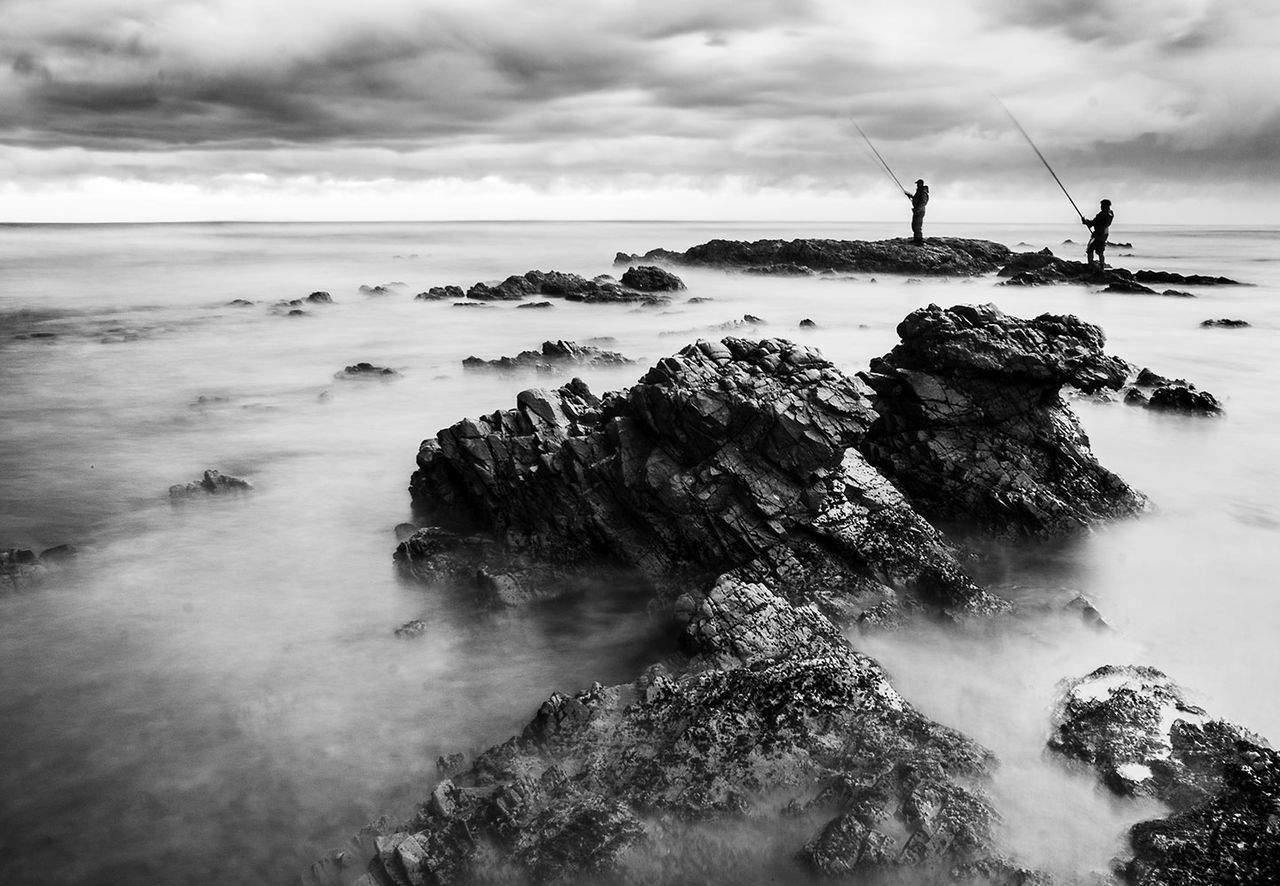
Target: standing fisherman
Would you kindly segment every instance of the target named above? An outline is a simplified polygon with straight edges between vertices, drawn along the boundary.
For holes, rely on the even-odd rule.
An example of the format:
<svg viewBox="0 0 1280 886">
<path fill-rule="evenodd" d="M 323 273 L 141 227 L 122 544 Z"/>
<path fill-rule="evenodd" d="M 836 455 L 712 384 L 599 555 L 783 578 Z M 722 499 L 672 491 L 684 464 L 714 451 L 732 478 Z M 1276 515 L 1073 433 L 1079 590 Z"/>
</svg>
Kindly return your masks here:
<svg viewBox="0 0 1280 886">
<path fill-rule="evenodd" d="M 1094 263 L 1093 253 L 1097 253 L 1099 270 L 1105 268 L 1104 253 L 1114 215 L 1111 209 L 1111 201 L 1103 198 L 1100 202 L 1100 211 L 1091 221 L 1081 218 L 1082 223 L 1092 231 L 1091 236 L 1088 242 L 1086 250 L 1087 262 L 1091 267 Z"/>
<path fill-rule="evenodd" d="M 919 246 L 925 245 L 922 232 L 922 228 L 925 211 L 929 198 L 929 189 L 922 178 L 916 181 L 916 192 L 912 194 L 904 190 L 903 193 L 912 201 L 912 220 L 913 244 Z"/>
</svg>

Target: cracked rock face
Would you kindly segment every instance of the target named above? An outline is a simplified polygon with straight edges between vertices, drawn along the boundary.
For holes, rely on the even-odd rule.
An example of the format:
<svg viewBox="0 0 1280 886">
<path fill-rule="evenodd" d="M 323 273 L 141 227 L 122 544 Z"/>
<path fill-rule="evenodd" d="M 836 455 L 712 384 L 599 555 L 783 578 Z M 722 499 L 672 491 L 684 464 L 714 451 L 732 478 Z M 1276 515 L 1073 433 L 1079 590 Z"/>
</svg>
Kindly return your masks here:
<svg viewBox="0 0 1280 886">
<path fill-rule="evenodd" d="M 866 387 L 809 349 L 783 341 L 726 338 L 720 343 L 701 342 L 659 362 L 630 390 L 597 399 L 578 379 L 555 391 L 525 391 L 514 409 L 458 423 L 422 444 L 410 490 L 426 519 L 454 531 L 479 530 L 499 539 L 508 555 L 568 570 L 607 564 L 637 570 L 670 599 L 686 593 L 702 594 L 720 574 L 764 584 L 785 599 L 814 603 L 851 618 L 902 596 L 948 612 L 990 612 L 1003 604 L 965 577 L 948 542 L 854 448 L 876 417 Z M 433 571 L 410 538 L 397 556 L 412 571 Z M 482 565 L 470 558 L 459 574 Z"/>
<path fill-rule="evenodd" d="M 941 308 L 933 304 L 909 315 L 897 328 L 903 342 L 860 375 L 876 393 L 873 405 L 879 416 L 859 446 L 866 458 L 904 491 L 918 511 L 931 520 L 1001 535 L 1022 536 L 1067 532 L 1104 519 L 1126 516 L 1143 507 L 1143 497 L 1096 461 L 1080 425 L 1059 394 L 1065 384 L 1087 392 L 1121 388 L 1129 374 L 1128 365 L 1103 353 L 1103 331 L 1072 316 L 1045 315 L 1029 320 L 1006 315 L 993 305 Z"/>
<path fill-rule="evenodd" d="M 1151 667 L 1107 665 L 1069 684 L 1055 717 L 1050 749 L 1091 766 L 1110 790 L 1121 795 L 1155 797 L 1172 808 L 1170 817 L 1135 824 L 1130 833 L 1134 857 L 1120 871 L 1127 881 L 1144 886 L 1173 886 L 1179 884 L 1271 883 L 1280 875 L 1280 757 L 1259 737 L 1234 724 L 1210 717 L 1205 710 L 1188 702 L 1179 687 L 1166 675 Z"/>
</svg>

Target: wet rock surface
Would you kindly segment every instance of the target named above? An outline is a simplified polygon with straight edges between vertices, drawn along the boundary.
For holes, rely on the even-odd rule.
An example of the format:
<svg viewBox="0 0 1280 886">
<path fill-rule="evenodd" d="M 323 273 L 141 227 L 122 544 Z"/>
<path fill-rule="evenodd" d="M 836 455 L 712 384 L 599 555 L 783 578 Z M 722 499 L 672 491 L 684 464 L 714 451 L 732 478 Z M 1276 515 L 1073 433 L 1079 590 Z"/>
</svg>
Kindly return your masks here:
<svg viewBox="0 0 1280 886">
<path fill-rule="evenodd" d="M 202 478 L 197 481 L 185 484 L 175 484 L 169 488 L 170 499 L 185 499 L 210 495 L 234 494 L 252 491 L 254 487 L 250 482 L 233 476 L 221 474 L 217 469 L 209 469 L 204 471 Z"/>
<path fill-rule="evenodd" d="M 1209 319 L 1201 322 L 1200 326 L 1206 328 L 1248 328 L 1251 324 L 1247 321 L 1241 319 L 1223 318 L 1218 319 Z"/>
<path fill-rule="evenodd" d="M 379 366 L 366 362 L 359 363 L 347 366 L 341 371 L 335 374 L 335 378 L 341 380 L 359 380 L 376 379 L 385 380 L 399 377 L 400 374 L 393 369 Z"/>
<path fill-rule="evenodd" d="M 1217 415 L 1223 412 L 1221 404 L 1215 396 L 1207 391 L 1197 390 L 1193 386 L 1181 384 L 1162 385 L 1155 389 L 1147 400 L 1146 407 L 1153 410 L 1203 415 Z"/>
<path fill-rule="evenodd" d="M 463 367 L 469 369 L 486 369 L 504 371 L 517 371 L 524 370 L 545 373 L 561 373 L 570 368 L 632 365 L 634 361 L 617 352 L 604 350 L 593 346 L 559 340 L 543 342 L 540 351 L 526 350 L 513 357 L 507 356 L 489 360 L 473 356 L 463 359 Z"/>
<path fill-rule="evenodd" d="M 995 271 L 1013 255 L 1007 247 L 990 241 L 956 238 L 927 238 L 924 246 L 916 246 L 907 238 L 878 241 L 858 241 L 823 239 L 735 241 L 718 239 L 678 252 L 658 248 L 641 255 L 618 253 L 614 263 L 623 264 L 647 261 L 669 264 L 720 268 L 754 273 L 793 276 L 825 271 L 848 272 L 917 273 L 936 275 L 973 275 Z"/>
<path fill-rule="evenodd" d="M 1108 788 L 1121 795 L 1155 797 L 1170 806 L 1170 816 L 1137 824 L 1129 830 L 1133 857 L 1117 871 L 1126 882 L 1148 886 L 1183 884 L 1273 883 L 1280 874 L 1280 757 L 1261 738 L 1232 723 L 1210 717 L 1205 710 L 1188 702 L 1180 688 L 1166 675 L 1152 667 L 1108 665 L 1070 683 L 1055 717 L 1050 749 L 1091 766 Z"/>
<path fill-rule="evenodd" d="M 1064 385 L 1088 392 L 1120 389 L 1130 374 L 1126 362 L 1105 354 L 1102 329 L 1070 316 L 1045 315 L 1029 320 L 1008 316 L 992 305 L 944 309 L 932 304 L 909 315 L 897 328 L 903 342 L 860 375 L 875 392 L 874 407 L 879 417 L 858 447 L 871 463 L 903 489 L 916 508 L 930 520 L 982 528 L 986 532 L 1015 536 L 1062 532 L 1133 513 L 1144 505 L 1142 496 L 1096 462 L 1080 424 L 1059 395 Z"/>
</svg>

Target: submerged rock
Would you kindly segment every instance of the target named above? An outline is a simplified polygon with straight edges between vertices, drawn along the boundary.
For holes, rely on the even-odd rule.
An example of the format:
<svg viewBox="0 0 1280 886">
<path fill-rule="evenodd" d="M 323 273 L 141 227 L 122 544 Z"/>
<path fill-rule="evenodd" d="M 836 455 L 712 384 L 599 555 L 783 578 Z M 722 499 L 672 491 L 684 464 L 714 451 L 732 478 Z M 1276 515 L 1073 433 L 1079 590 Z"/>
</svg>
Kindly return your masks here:
<svg viewBox="0 0 1280 886">
<path fill-rule="evenodd" d="M 204 472 L 201 480 L 185 484 L 175 484 L 169 488 L 170 499 L 183 499 L 201 495 L 209 495 L 230 494 L 252 491 L 254 487 L 251 483 L 240 478 L 221 474 L 217 469 L 209 469 Z"/>
<path fill-rule="evenodd" d="M 540 351 L 523 351 L 514 357 L 506 356 L 490 360 L 469 356 L 462 361 L 465 369 L 489 369 L 509 371 L 530 370 L 542 373 L 561 373 L 572 368 L 632 365 L 636 362 L 616 352 L 603 350 L 597 347 L 559 340 L 543 342 Z"/>
<path fill-rule="evenodd" d="M 1004 314 L 992 305 L 944 309 L 932 304 L 911 314 L 897 328 L 903 342 L 860 375 L 875 391 L 874 407 L 879 416 L 858 446 L 867 459 L 896 484 L 927 519 L 1004 535 L 1032 535 L 1069 531 L 1102 520 L 1132 514 L 1143 506 L 1144 498 L 1096 461 L 1078 421 L 1059 394 L 1066 384 L 1085 392 L 1120 389 L 1130 370 L 1124 361 L 1105 354 L 1103 331 L 1072 316 L 1044 315 L 1029 321 Z"/>
<path fill-rule="evenodd" d="M 679 253 L 655 248 L 642 256 L 618 253 L 615 264 L 651 261 L 681 265 L 715 267 L 733 270 L 786 275 L 825 271 L 899 273 L 918 273 L 940 275 L 973 275 L 994 271 L 1013 254 L 1007 247 L 990 241 L 955 238 L 928 238 L 924 246 L 915 246 L 909 238 L 877 241 L 858 241 L 822 239 L 735 241 L 716 239 Z"/>
<path fill-rule="evenodd" d="M 1070 684 L 1055 717 L 1050 749 L 1091 766 L 1105 785 L 1118 794 L 1156 797 L 1171 808 L 1170 817 L 1139 823 L 1129 830 L 1134 857 L 1119 872 L 1128 882 L 1148 886 L 1173 886 L 1177 884 L 1272 883 L 1280 876 L 1280 757 L 1261 738 L 1232 723 L 1216 719 L 1186 700 L 1181 689 L 1160 671 L 1150 667 L 1108 665 Z"/>
</svg>

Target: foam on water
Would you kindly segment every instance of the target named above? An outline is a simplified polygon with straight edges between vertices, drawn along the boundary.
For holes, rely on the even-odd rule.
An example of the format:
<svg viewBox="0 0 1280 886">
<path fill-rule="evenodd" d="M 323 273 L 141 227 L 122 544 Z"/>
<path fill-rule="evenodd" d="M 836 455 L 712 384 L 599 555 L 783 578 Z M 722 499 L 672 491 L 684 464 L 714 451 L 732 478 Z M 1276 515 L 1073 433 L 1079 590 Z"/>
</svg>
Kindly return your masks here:
<svg viewBox="0 0 1280 886">
<path fill-rule="evenodd" d="M 849 372 L 896 343 L 895 325 L 915 306 L 993 301 L 1009 313 L 1071 312 L 1105 327 L 1112 353 L 1204 387 L 1226 400 L 1227 417 L 1215 420 L 1158 415 L 1114 404 L 1076 404 L 1100 460 L 1151 496 L 1157 511 L 1053 550 L 1009 550 L 999 589 L 1030 599 L 1065 586 L 1086 594 L 1116 631 L 1100 636 L 1056 615 L 989 629 L 852 639 L 885 662 L 903 695 L 933 717 L 971 733 L 1005 759 L 995 787 L 1013 844 L 1027 863 L 1096 869 L 1121 848 L 1123 826 L 1156 810 L 1103 797 L 1091 778 L 1041 754 L 1058 682 L 1109 662 L 1150 664 L 1168 672 L 1209 712 L 1280 737 L 1280 698 L 1268 690 L 1280 617 L 1273 581 L 1280 568 L 1278 343 L 1280 278 L 1273 231 L 1116 230 L 1137 255 L 1118 264 L 1240 277 L 1256 288 L 1195 288 L 1197 300 L 1098 294 L 1076 287 L 996 289 L 990 280 L 772 280 L 687 270 L 689 289 L 666 308 L 566 304 L 542 311 L 415 302 L 411 294 L 435 285 L 495 280 L 533 268 L 608 274 L 614 252 L 686 247 L 716 237 L 884 237 L 883 225 L 481 224 L 68 226 L 5 226 L 0 250 L 0 547 L 87 546 L 87 554 L 38 590 L 0 600 L 0 880 L 47 883 L 290 883 L 311 860 L 381 812 L 404 812 L 426 792 L 438 754 L 481 748 L 518 730 L 549 692 L 629 679 L 665 647 L 640 598 L 600 593 L 530 612 L 486 614 L 461 597 L 401 583 L 392 569 L 393 527 L 410 516 L 406 485 L 419 441 L 456 420 L 511 405 L 518 390 L 561 380 L 462 371 L 463 357 L 513 354 L 546 340 L 602 337 L 641 365 L 581 373 L 597 393 L 632 383 L 650 362 L 749 313 L 766 323 L 733 334 L 784 336 L 816 347 Z M 211 467 L 253 481 L 254 494 L 170 505 L 166 490 Z M 1053 246 L 1079 230 L 972 227 L 944 233 Z M 393 381 L 338 381 L 333 374 L 359 360 L 397 369 Z M 271 305 L 326 289 L 336 301 L 290 317 Z M 425 636 L 403 642 L 391 630 L 415 616 L 428 622 Z M 1199 329 L 1209 317 L 1243 317 L 1252 329 Z M 361 296 L 359 285 L 405 281 L 390 297 Z"/>
</svg>

